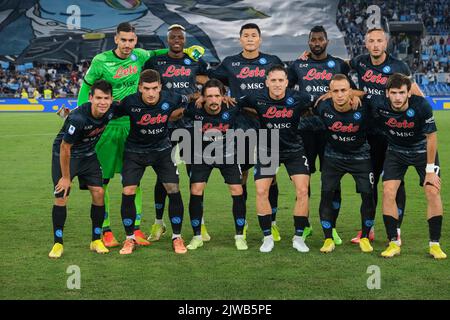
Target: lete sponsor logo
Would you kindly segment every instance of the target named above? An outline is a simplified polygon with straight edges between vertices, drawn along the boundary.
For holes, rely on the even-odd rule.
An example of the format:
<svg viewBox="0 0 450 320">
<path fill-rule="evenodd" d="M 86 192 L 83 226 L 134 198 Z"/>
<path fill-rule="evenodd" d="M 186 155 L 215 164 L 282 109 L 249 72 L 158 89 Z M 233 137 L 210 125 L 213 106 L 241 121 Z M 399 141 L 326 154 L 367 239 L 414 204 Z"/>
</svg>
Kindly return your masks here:
<svg viewBox="0 0 450 320">
<path fill-rule="evenodd" d="M 290 110 L 285 107 L 283 109 L 279 110 L 278 111 L 277 107 L 272 106 L 267 109 L 266 113 L 262 115 L 262 117 L 271 119 L 274 118 L 292 118 L 294 111 L 295 110 Z"/>
<path fill-rule="evenodd" d="M 308 81 L 317 80 L 327 80 L 327 81 L 331 80 L 331 79 L 333 75 L 331 72 L 327 72 L 327 70 L 323 70 L 322 72 L 317 71 L 317 69 L 315 68 L 311 68 L 307 73 L 303 78 L 303 79 Z"/>
<path fill-rule="evenodd" d="M 118 68 L 113 78 L 116 79 L 118 79 L 132 74 L 136 74 L 138 71 L 138 70 L 137 66 L 130 65 L 129 67 L 125 68 L 122 67 Z"/>
<path fill-rule="evenodd" d="M 157 124 L 166 122 L 168 118 L 167 115 L 165 115 L 159 114 L 154 117 L 153 118 L 151 114 L 144 114 L 141 118 L 137 123 L 139 125 L 145 125 L 143 126 Z"/>
<path fill-rule="evenodd" d="M 387 83 L 388 77 L 383 77 L 382 74 L 380 74 L 374 75 L 373 71 L 371 70 L 367 70 L 362 78 L 363 81 L 368 82 L 385 85 Z"/>
<path fill-rule="evenodd" d="M 332 124 L 332 126 L 328 127 L 331 131 L 338 132 L 349 133 L 353 133 L 358 132 L 360 126 L 359 125 L 355 125 L 352 123 L 351 123 L 348 125 L 344 125 L 341 121 L 337 121 Z"/>
<path fill-rule="evenodd" d="M 408 122 L 406 119 L 402 121 L 398 121 L 394 118 L 390 118 L 384 123 L 388 126 L 392 128 L 398 128 L 409 129 L 414 128 L 415 124 L 414 122 Z"/>
<path fill-rule="evenodd" d="M 256 69 L 250 69 L 249 67 L 245 67 L 241 69 L 239 74 L 236 77 L 241 79 L 259 77 L 265 77 L 265 69 L 261 69 L 258 67 L 254 68 Z"/>
<path fill-rule="evenodd" d="M 170 65 L 166 70 L 162 76 L 162 77 L 166 77 L 183 76 L 190 76 L 191 74 L 191 69 L 189 68 L 185 68 L 184 66 L 180 68 L 176 68 L 176 66 L 172 65 Z"/>
</svg>

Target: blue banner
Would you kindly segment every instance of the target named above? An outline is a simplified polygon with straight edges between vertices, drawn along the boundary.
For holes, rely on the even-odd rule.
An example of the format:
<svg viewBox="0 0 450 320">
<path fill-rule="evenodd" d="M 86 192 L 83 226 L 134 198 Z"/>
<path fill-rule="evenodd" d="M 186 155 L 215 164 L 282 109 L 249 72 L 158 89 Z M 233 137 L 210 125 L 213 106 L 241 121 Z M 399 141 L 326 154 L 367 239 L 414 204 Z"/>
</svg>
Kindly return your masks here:
<svg viewBox="0 0 450 320">
<path fill-rule="evenodd" d="M 71 98 L 67 99 L 63 98 L 51 99 L 6 99 L 0 98 L 0 112 L 55 112 L 63 105 L 71 109 L 75 108 L 77 105 L 77 98 Z"/>
<path fill-rule="evenodd" d="M 0 112 L 27 112 L 25 111 L 34 112 L 55 112 L 63 105 L 71 110 L 77 106 L 77 99 L 75 98 L 39 99 L 4 99 L 0 98 Z M 427 99 L 430 103 L 434 110 L 450 110 L 450 96 L 439 96 L 437 97 L 427 97 Z"/>
</svg>

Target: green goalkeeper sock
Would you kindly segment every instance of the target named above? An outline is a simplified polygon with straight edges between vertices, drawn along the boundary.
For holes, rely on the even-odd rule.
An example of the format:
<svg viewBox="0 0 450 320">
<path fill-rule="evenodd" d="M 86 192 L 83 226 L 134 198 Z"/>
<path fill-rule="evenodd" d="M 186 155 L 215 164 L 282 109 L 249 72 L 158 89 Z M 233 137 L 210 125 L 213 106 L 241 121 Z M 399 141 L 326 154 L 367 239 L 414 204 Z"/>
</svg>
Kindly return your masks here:
<svg viewBox="0 0 450 320">
<path fill-rule="evenodd" d="M 111 231 L 110 226 L 110 220 L 109 216 L 110 212 L 109 193 L 109 184 L 105 184 L 103 185 L 104 191 L 104 198 L 105 210 L 105 214 L 103 223 L 102 227 L 104 233 L 105 232 Z"/>
<path fill-rule="evenodd" d="M 142 206 L 142 191 L 139 185 L 136 190 L 135 202 L 136 212 L 135 228 L 137 231 L 140 227 L 141 220 Z"/>
</svg>

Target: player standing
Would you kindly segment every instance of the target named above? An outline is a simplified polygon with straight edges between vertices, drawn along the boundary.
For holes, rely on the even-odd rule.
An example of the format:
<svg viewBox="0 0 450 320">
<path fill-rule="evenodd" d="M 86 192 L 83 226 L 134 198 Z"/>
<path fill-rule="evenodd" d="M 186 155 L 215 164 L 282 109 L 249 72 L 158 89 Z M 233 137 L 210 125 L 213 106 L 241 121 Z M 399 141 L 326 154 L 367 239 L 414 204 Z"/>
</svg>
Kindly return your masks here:
<svg viewBox="0 0 450 320">
<path fill-rule="evenodd" d="M 371 115 L 367 103 L 363 103 L 358 109 L 353 110 L 350 105 L 351 88 L 349 79 L 344 74 L 335 74 L 331 80 L 329 90 L 332 98 L 320 102 L 314 111 L 320 118 L 324 126 L 326 134 L 326 143 L 321 178 L 322 191 L 319 211 L 323 230 L 325 235 L 325 242 L 320 251 L 326 253 L 332 252 L 335 248 L 335 240 L 332 233 L 332 224 L 335 216 L 333 202 L 334 194 L 343 176 L 347 173 L 352 175 L 356 183 L 356 191 L 361 194 L 362 203 L 360 211 L 361 215 L 362 235 L 359 244 L 362 252 L 372 252 L 373 249 L 368 238 L 370 230 L 374 223 L 375 207 L 373 196 L 373 178 L 372 165 L 370 159 L 370 147 L 367 141 L 367 130 Z"/>
<path fill-rule="evenodd" d="M 289 87 L 294 87 L 302 92 L 306 92 L 312 95 L 317 99 L 325 93 L 329 91 L 329 85 L 334 74 L 343 74 L 347 76 L 350 69 L 348 65 L 344 60 L 327 54 L 327 47 L 329 43 L 326 30 L 321 26 L 315 26 L 310 31 L 308 43 L 311 52 L 306 60 L 298 59 L 293 62 L 289 67 Z M 310 173 L 316 172 L 316 168 L 315 164 L 318 156 L 320 161 L 320 169 L 322 166 L 326 141 L 325 132 L 312 127 L 310 130 L 302 130 L 301 133 L 310 167 Z M 335 191 L 332 202 L 333 210 L 333 219 L 331 220 L 333 239 L 337 246 L 343 243 L 336 230 L 336 221 L 339 214 L 341 203 L 341 190 L 339 185 Z M 309 227 L 304 233 L 309 234 L 311 229 Z"/>
<path fill-rule="evenodd" d="M 240 166 L 236 161 L 236 147 L 230 148 L 231 139 L 228 135 L 230 129 L 234 129 L 235 119 L 239 111 L 238 107 L 228 108 L 225 102 L 225 87 L 218 79 L 211 79 L 206 82 L 202 89 L 202 93 L 204 104 L 202 108 L 198 108 L 194 104 L 190 104 L 184 112 L 184 117 L 189 118 L 195 122 L 194 130 L 200 131 L 191 135 L 193 137 L 200 136 L 202 143 L 201 148 L 194 148 L 194 158 L 202 159 L 200 163 L 196 162 L 192 163 L 190 176 L 191 192 L 189 208 L 192 228 L 193 226 L 194 236 L 187 248 L 191 250 L 195 250 L 203 245 L 200 223 L 203 215 L 203 195 L 209 176 L 214 168 L 219 169 L 230 191 L 232 199 L 232 211 L 236 230 L 235 245 L 238 250 L 248 250 L 244 230 L 246 219 L 246 211 L 241 182 L 242 174 Z M 205 150 L 214 150 L 209 153 Z"/>
<path fill-rule="evenodd" d="M 104 79 L 113 85 L 114 100 L 121 100 L 126 96 L 136 92 L 139 80 L 139 75 L 146 61 L 155 55 L 168 53 L 167 49 L 152 51 L 136 48 L 137 38 L 134 27 L 128 23 L 122 23 L 117 26 L 115 41 L 117 47 L 113 50 L 106 51 L 95 56 L 84 78 L 78 98 L 78 106 L 87 101 L 91 85 L 98 79 Z M 110 122 L 96 147 L 99 160 L 102 168 L 105 193 L 105 220 L 103 226 L 103 241 L 107 247 L 114 247 L 119 245 L 110 228 L 109 184 L 109 180 L 114 177 L 114 173 L 120 173 L 123 165 L 122 160 L 125 140 L 129 132 L 130 125 L 128 117 L 124 117 Z M 135 235 L 138 243 L 144 245 L 149 244 L 144 235 L 139 229 L 142 209 L 142 196 L 139 186 L 136 191 L 136 204 L 137 214 Z M 190 56 L 200 57 L 202 48 L 196 46 L 188 49 Z"/>
<path fill-rule="evenodd" d="M 310 251 L 305 242 L 304 230 L 308 226 L 309 202 L 308 190 L 309 184 L 309 169 L 308 160 L 305 154 L 303 142 L 299 134 L 298 128 L 301 115 L 313 105 L 314 96 L 293 90 L 287 90 L 288 82 L 288 72 L 282 65 L 274 65 L 267 73 L 266 84 L 267 88 L 256 94 L 246 96 L 238 100 L 238 105 L 247 110 L 253 110 L 258 116 L 262 128 L 268 133 L 267 142 L 262 141 L 260 132 L 260 140 L 258 144 L 258 158 L 254 170 L 254 174 L 256 189 L 256 206 L 259 223 L 264 235 L 263 243 L 260 248 L 260 252 L 271 252 L 274 246 L 274 240 L 271 229 L 272 223 L 272 210 L 269 198 L 269 190 L 280 164 L 283 163 L 295 187 L 296 193 L 296 203 L 294 209 L 294 220 L 295 234 L 293 238 L 293 247 L 300 252 L 306 252 Z M 263 151 L 269 156 L 269 161 L 264 163 L 261 157 Z M 272 134 L 279 134 L 278 139 L 273 142 L 277 145 L 272 145 Z"/>
<path fill-rule="evenodd" d="M 265 81 L 268 70 L 275 65 L 283 65 L 282 61 L 276 56 L 263 53 L 259 50 L 262 42 L 261 31 L 258 25 L 253 23 L 249 23 L 242 26 L 240 30 L 240 43 L 242 48 L 242 52 L 236 55 L 226 57 L 218 67 L 214 69 L 210 69 L 208 73 L 209 78 L 215 78 L 220 80 L 229 87 L 231 97 L 238 98 L 247 95 L 253 95 L 257 94 L 265 89 Z M 275 241 L 280 241 L 281 239 L 278 227 L 276 224 L 276 216 L 278 208 L 278 186 L 274 177 L 270 186 L 269 197 L 272 210 L 272 233 Z M 246 183 L 248 176 L 248 171 L 253 165 L 253 152 L 245 155 L 246 163 L 241 163 L 241 168 L 243 172 L 243 180 L 242 180 L 244 199 L 247 200 L 247 188 Z M 243 114 L 239 117 L 237 126 L 245 130 L 257 130 L 260 123 L 253 118 Z M 246 146 L 245 150 L 250 149 Z"/>
<path fill-rule="evenodd" d="M 181 236 L 181 230 L 184 212 L 184 208 L 179 187 L 179 180 L 177 168 L 171 157 L 172 149 L 168 131 L 168 122 L 177 119 L 182 113 L 182 108 L 188 101 L 186 96 L 161 92 L 162 87 L 159 72 L 150 69 L 142 72 L 140 76 L 138 92 L 128 96 L 123 99 L 118 109 L 118 116 L 130 116 L 130 132 L 126 140 L 124 154 L 122 176 L 123 189 L 121 211 L 122 219 L 126 234 L 126 240 L 119 254 L 132 254 L 136 244 L 140 245 L 134 233 L 134 226 L 137 212 L 135 204 L 136 190 L 144 174 L 146 167 L 152 167 L 165 188 L 169 198 L 169 215 L 173 232 L 172 241 L 174 252 L 183 254 L 187 251 Z"/>
<path fill-rule="evenodd" d="M 439 241 L 441 234 L 443 215 L 443 210 L 440 192 L 441 186 L 439 162 L 437 151 L 437 130 L 431 106 L 423 97 L 411 95 L 411 81 L 407 76 L 396 73 L 390 77 L 386 84 L 387 98 L 382 96 L 374 96 L 368 97 L 379 126 L 386 134 L 388 145 L 383 168 L 383 218 L 387 233 L 390 242 L 388 247 L 381 255 L 388 258 L 399 255 L 401 250 L 397 232 L 398 218 L 398 209 L 395 201 L 399 187 L 409 166 L 414 166 L 420 178 L 420 185 L 423 186 L 427 201 L 427 217 L 429 229 L 429 253 L 436 259 L 443 259 L 447 257 L 440 247 Z"/>
<path fill-rule="evenodd" d="M 98 253 L 108 253 L 109 251 L 101 241 L 102 225 L 105 213 L 104 196 L 104 191 L 102 187 L 102 171 L 95 150 L 95 145 L 99 140 L 108 122 L 112 119 L 114 111 L 111 107 L 112 101 L 112 88 L 110 84 L 101 80 L 94 83 L 89 94 L 89 102 L 74 109 L 66 119 L 62 128 L 54 140 L 52 156 L 52 176 L 55 189 L 54 193 L 55 197 L 52 213 L 54 240 L 54 246 L 49 254 L 49 258 L 60 258 L 63 253 L 63 231 L 67 214 L 67 203 L 73 178 L 77 176 L 81 189 L 90 191 L 92 198 L 91 212 L 92 228 L 92 241 L 89 248 Z"/>
<path fill-rule="evenodd" d="M 185 28 L 180 25 L 176 24 L 169 27 L 167 37 L 169 52 L 149 59 L 144 66 L 144 70 L 149 69 L 157 70 L 160 73 L 162 85 L 162 90 L 171 93 L 182 94 L 186 95 L 198 92 L 197 83 L 203 84 L 207 79 L 206 75 L 207 71 L 207 64 L 201 58 L 197 61 L 190 58 L 184 51 L 186 40 Z M 156 216 L 155 222 L 152 226 L 150 232 L 149 241 L 158 241 L 165 232 L 166 228 L 163 222 L 163 215 L 167 194 L 160 180 L 155 183 L 154 196 Z M 169 123 L 169 131 L 170 137 L 175 129 L 186 127 L 192 129 L 192 123 L 186 119 L 181 119 L 178 121 Z M 202 235 L 205 241 L 209 241 L 210 238 L 202 220 Z M 191 165 L 186 163 L 186 169 L 189 177 Z M 172 142 L 174 148 L 178 142 Z"/>
</svg>

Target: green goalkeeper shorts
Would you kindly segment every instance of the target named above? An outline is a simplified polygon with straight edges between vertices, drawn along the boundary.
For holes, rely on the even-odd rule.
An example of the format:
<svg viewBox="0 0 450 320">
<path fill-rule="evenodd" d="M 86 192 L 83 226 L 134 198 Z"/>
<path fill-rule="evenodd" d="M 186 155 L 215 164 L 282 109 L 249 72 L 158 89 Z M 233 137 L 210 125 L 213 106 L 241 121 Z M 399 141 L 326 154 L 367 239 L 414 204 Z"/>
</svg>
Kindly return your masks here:
<svg viewBox="0 0 450 320">
<path fill-rule="evenodd" d="M 111 121 L 107 126 L 96 146 L 97 157 L 101 166 L 103 179 L 110 179 L 114 177 L 115 173 L 122 173 L 124 146 L 130 129 L 129 118 L 125 122 L 123 118 Z"/>
</svg>

